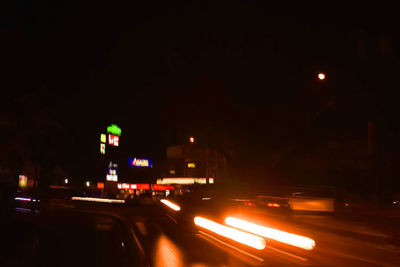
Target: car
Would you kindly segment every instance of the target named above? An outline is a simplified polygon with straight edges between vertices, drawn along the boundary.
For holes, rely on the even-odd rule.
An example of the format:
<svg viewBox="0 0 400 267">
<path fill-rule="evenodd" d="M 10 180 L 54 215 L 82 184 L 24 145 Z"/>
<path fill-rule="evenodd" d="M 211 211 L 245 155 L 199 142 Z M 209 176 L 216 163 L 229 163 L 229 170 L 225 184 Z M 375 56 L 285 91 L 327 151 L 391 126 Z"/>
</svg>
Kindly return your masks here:
<svg viewBox="0 0 400 267">
<path fill-rule="evenodd" d="M 110 212 L 102 212 L 78 211 L 66 210 L 47 213 L 19 220 L 14 229 L 15 233 L 14 239 L 18 240 L 2 266 L 148 266 L 141 246 L 138 242 L 133 229 L 124 219 Z"/>
</svg>

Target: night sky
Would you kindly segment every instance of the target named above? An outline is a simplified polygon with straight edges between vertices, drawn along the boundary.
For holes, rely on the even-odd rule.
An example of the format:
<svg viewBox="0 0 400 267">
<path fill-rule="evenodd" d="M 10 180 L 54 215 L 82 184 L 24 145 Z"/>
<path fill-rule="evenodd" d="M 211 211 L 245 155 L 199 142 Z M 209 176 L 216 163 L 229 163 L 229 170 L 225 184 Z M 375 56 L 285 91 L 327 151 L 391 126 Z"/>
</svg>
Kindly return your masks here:
<svg viewBox="0 0 400 267">
<path fill-rule="evenodd" d="M 184 142 L 192 135 L 201 143 L 220 149 L 230 148 L 249 164 L 258 164 L 262 169 L 279 153 L 293 148 L 310 146 L 322 138 L 362 136 L 367 134 L 367 121 L 373 120 L 377 122 L 380 148 L 395 154 L 398 145 L 397 134 L 400 127 L 398 120 L 399 63 L 398 58 L 399 44 L 396 10 L 389 6 L 370 6 L 366 3 L 315 2 L 307 3 L 269 3 L 272 1 L 126 1 L 120 2 L 86 1 L 6 1 L 1 9 L 2 32 L 1 58 L 5 70 L 1 111 L 4 116 L 21 120 L 41 111 L 56 124 L 59 132 L 54 145 L 61 147 L 57 153 L 64 162 L 79 161 L 81 166 L 96 161 L 92 154 L 98 152 L 99 133 L 113 122 L 122 128 L 121 151 L 126 154 L 164 157 L 166 146 Z M 325 72 L 328 78 L 322 82 L 316 79 L 317 72 Z"/>
</svg>

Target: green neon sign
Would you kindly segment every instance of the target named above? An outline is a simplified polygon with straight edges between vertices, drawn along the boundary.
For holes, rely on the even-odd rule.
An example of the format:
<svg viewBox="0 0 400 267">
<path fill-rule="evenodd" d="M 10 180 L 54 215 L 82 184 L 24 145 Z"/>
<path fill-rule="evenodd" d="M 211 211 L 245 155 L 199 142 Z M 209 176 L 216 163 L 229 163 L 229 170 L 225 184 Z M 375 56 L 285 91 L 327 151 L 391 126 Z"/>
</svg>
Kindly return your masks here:
<svg viewBox="0 0 400 267">
<path fill-rule="evenodd" d="M 107 132 L 112 134 L 120 136 L 121 134 L 121 130 L 117 125 L 113 124 L 107 127 Z"/>
</svg>

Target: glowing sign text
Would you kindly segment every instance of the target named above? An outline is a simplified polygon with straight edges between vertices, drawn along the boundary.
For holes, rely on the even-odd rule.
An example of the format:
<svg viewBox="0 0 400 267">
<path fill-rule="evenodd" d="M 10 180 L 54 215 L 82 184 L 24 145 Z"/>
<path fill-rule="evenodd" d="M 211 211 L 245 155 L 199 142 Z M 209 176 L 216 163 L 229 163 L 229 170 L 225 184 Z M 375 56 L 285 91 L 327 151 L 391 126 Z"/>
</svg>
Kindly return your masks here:
<svg viewBox="0 0 400 267">
<path fill-rule="evenodd" d="M 117 125 L 113 124 L 107 127 L 107 132 L 111 134 L 113 134 L 119 136 L 121 135 L 121 130 Z"/>
<path fill-rule="evenodd" d="M 130 158 L 129 161 L 129 165 L 135 167 L 151 167 L 153 166 L 152 159 L 150 158 Z"/>
<path fill-rule="evenodd" d="M 115 146 L 119 146 L 119 136 L 111 134 L 109 134 L 109 145 Z"/>
</svg>

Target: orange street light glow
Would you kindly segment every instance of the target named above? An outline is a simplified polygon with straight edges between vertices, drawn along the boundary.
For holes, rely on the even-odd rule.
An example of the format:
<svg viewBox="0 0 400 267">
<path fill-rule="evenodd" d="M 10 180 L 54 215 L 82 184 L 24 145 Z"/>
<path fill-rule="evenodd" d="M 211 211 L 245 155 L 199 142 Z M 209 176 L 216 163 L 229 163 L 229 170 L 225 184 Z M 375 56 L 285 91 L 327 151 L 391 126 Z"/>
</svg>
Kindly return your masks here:
<svg viewBox="0 0 400 267">
<path fill-rule="evenodd" d="M 181 208 L 177 205 L 165 199 L 161 199 L 160 202 L 164 203 L 163 204 L 176 211 L 179 211 Z"/>
<path fill-rule="evenodd" d="M 231 217 L 227 217 L 224 222 L 229 225 L 252 233 L 284 243 L 301 248 L 307 250 L 312 250 L 315 246 L 315 240 L 302 236 L 285 232 L 271 228 L 262 226 L 252 223 L 239 219 Z"/>
<path fill-rule="evenodd" d="M 324 80 L 326 77 L 327 76 L 323 73 L 319 73 L 318 76 L 318 77 L 320 80 Z"/>
<path fill-rule="evenodd" d="M 247 233 L 240 231 L 230 227 L 225 226 L 204 218 L 200 217 L 194 217 L 194 223 L 198 226 L 202 227 L 215 233 L 233 240 L 251 247 L 261 250 L 265 248 L 266 244 L 264 239 L 260 237 Z"/>
</svg>

